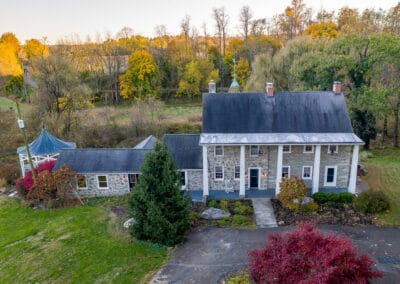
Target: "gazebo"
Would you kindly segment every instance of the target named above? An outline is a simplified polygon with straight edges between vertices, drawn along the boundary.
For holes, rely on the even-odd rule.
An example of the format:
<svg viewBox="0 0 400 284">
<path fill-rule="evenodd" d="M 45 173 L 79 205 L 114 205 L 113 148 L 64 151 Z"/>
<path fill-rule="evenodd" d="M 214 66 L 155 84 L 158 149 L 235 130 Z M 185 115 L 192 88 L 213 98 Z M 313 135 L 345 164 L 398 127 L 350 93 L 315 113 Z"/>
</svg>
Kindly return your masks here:
<svg viewBox="0 0 400 284">
<path fill-rule="evenodd" d="M 51 134 L 44 128 L 42 128 L 40 135 L 31 143 L 29 145 L 30 150 L 34 167 L 43 162 L 57 159 L 62 148 L 63 149 L 76 149 L 76 143 L 72 142 L 67 142 L 57 138 Z M 19 157 L 22 174 L 25 177 L 25 173 L 31 170 L 29 163 L 27 151 L 26 146 L 21 146 L 17 150 Z"/>
</svg>

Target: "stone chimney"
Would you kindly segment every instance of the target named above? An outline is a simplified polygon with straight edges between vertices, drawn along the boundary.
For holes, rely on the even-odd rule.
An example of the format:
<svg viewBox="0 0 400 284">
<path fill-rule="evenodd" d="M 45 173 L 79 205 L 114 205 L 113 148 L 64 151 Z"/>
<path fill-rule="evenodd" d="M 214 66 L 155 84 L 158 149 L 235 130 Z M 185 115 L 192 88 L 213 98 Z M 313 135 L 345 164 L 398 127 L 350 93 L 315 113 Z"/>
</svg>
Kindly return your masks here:
<svg viewBox="0 0 400 284">
<path fill-rule="evenodd" d="M 216 93 L 216 85 L 214 81 L 215 80 L 211 80 L 209 83 L 209 93 Z"/>
<path fill-rule="evenodd" d="M 339 81 L 334 81 L 333 85 L 333 89 L 332 91 L 336 94 L 340 94 L 342 92 L 341 87 L 341 82 Z"/>
<path fill-rule="evenodd" d="M 274 90 L 273 83 L 271 82 L 267 82 L 266 85 L 266 90 L 267 96 L 272 97 L 274 96 Z"/>
</svg>

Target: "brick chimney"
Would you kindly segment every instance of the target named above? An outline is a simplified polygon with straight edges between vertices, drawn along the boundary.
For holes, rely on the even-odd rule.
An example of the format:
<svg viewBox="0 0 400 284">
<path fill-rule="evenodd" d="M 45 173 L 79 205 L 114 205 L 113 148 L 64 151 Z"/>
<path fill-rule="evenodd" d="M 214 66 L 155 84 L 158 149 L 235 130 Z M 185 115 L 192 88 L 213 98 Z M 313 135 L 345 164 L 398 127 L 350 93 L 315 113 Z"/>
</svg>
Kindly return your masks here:
<svg viewBox="0 0 400 284">
<path fill-rule="evenodd" d="M 274 96 L 274 90 L 273 83 L 271 82 L 267 82 L 266 85 L 266 90 L 267 96 L 272 97 Z"/>
<path fill-rule="evenodd" d="M 333 85 L 333 89 L 332 91 L 336 94 L 340 94 L 342 92 L 341 87 L 341 82 L 339 81 L 334 81 Z"/>
</svg>

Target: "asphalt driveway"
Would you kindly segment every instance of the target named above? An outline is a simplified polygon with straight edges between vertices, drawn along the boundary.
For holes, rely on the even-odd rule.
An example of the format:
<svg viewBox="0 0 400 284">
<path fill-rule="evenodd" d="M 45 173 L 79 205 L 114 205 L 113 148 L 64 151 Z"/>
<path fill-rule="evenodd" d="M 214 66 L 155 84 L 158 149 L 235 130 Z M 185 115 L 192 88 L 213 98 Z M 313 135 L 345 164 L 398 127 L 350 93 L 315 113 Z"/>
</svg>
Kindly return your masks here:
<svg viewBox="0 0 400 284">
<path fill-rule="evenodd" d="M 252 230 L 245 230 L 226 228 L 218 228 L 204 227 L 198 229 L 190 234 L 185 242 L 176 249 L 167 265 L 157 274 L 152 283 L 218 283 L 232 273 L 247 266 L 248 262 L 247 252 L 252 249 L 261 247 L 266 241 L 267 235 L 276 232 L 282 232 L 293 229 L 293 227 L 282 227 Z M 376 283 L 400 283 L 400 228 L 382 228 L 373 226 L 359 227 L 330 226 L 326 225 L 319 227 L 326 232 L 335 232 L 348 235 L 358 247 L 360 252 L 370 254 L 377 263 L 377 268 L 385 273 L 385 277 Z"/>
</svg>

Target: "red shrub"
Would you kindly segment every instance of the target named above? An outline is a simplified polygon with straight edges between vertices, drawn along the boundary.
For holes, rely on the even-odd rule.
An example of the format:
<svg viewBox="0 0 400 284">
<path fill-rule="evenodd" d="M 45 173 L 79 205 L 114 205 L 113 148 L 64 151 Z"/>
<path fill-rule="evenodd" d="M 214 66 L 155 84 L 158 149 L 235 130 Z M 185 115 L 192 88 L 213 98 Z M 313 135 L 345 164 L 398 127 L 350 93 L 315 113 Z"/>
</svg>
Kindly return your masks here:
<svg viewBox="0 0 400 284">
<path fill-rule="evenodd" d="M 384 276 L 381 272 L 372 269 L 374 261 L 366 255 L 357 256 L 357 252 L 350 239 L 335 234 L 325 235 L 319 230 L 315 228 L 315 224 L 311 223 L 301 223 L 297 229 L 282 235 L 276 234 L 269 236 L 269 241 L 263 249 L 249 252 L 251 260 L 249 270 L 251 279 L 256 283 L 368 283 L 369 278 L 376 278 Z"/>
<path fill-rule="evenodd" d="M 33 184 L 32 172 L 30 171 L 26 173 L 25 177 L 22 177 L 18 179 L 16 184 L 17 188 L 24 189 L 25 191 L 29 191 L 32 188 Z M 55 160 L 50 160 L 52 161 L 48 161 L 41 163 L 35 168 L 35 172 L 38 174 L 41 172 L 46 171 L 51 172 L 56 162 Z"/>
</svg>

